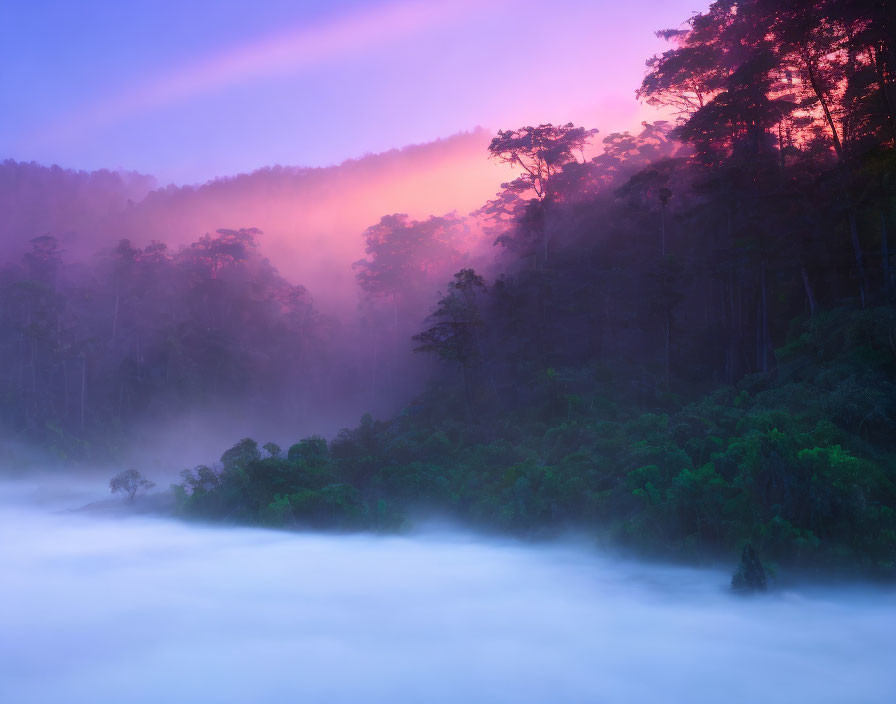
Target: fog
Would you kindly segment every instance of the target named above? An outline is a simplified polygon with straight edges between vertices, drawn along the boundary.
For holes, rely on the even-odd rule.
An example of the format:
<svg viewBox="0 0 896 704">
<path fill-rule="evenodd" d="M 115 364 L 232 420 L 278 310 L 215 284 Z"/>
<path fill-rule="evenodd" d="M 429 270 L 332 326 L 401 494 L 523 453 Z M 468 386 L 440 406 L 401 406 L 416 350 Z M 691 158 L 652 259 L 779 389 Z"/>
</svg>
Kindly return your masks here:
<svg viewBox="0 0 896 704">
<path fill-rule="evenodd" d="M 729 571 L 651 565 L 606 555 L 588 543 L 523 544 L 434 529 L 397 536 L 307 534 L 197 525 L 95 505 L 88 511 L 68 511 L 100 496 L 100 483 L 66 493 L 24 484 L 5 484 L 0 500 L 0 556 L 5 570 L 0 586 L 0 698 L 7 702 L 153 702 L 559 702 L 889 702 L 895 686 L 893 623 L 895 595 L 868 587 L 780 589 L 758 598 L 733 597 L 726 589 Z"/>
<path fill-rule="evenodd" d="M 455 211 L 464 216 L 493 196 L 512 171 L 484 158 L 491 135 L 480 129 L 444 139 L 353 159 L 334 166 L 319 168 L 274 166 L 197 185 L 159 187 L 152 177 L 131 173 L 75 171 L 10 161 L 0 162 L 0 203 L 6 216 L 0 224 L 0 255 L 16 261 L 35 235 L 49 234 L 58 239 L 67 260 L 87 259 L 126 238 L 139 248 L 158 239 L 175 249 L 219 228 L 258 228 L 265 233 L 259 240 L 265 254 L 292 283 L 302 284 L 312 291 L 317 304 L 327 313 L 343 315 L 353 311 L 358 299 L 350 264 L 364 255 L 362 232 L 385 214 L 400 212 L 418 218 Z"/>
</svg>

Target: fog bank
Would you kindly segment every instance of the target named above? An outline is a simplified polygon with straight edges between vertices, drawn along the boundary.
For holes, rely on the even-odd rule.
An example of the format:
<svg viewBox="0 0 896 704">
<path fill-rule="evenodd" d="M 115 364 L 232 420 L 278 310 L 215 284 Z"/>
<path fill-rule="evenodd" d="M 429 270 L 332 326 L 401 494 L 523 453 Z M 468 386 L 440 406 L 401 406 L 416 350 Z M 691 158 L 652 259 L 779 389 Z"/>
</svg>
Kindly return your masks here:
<svg viewBox="0 0 896 704">
<path fill-rule="evenodd" d="M 352 312 L 358 299 L 351 264 L 364 255 L 362 232 L 386 214 L 405 213 L 416 219 L 456 211 L 462 216 L 479 207 L 512 175 L 509 168 L 486 159 L 491 134 L 481 129 L 436 141 L 368 155 L 328 167 L 311 168 L 275 166 L 195 185 L 157 187 L 152 177 L 130 173 L 74 171 L 10 161 L 0 162 L 0 203 L 6 216 L 0 224 L 0 256 L 17 261 L 33 237 L 48 234 L 57 238 L 67 260 L 90 258 L 97 251 L 111 248 L 124 237 L 140 248 L 157 239 L 176 249 L 220 228 L 260 228 L 265 234 L 258 240 L 264 253 L 291 282 L 307 286 L 319 306 L 332 315 Z"/>
<path fill-rule="evenodd" d="M 396 537 L 316 535 L 190 525 L 159 518 L 64 512 L 24 506 L 29 489 L 3 487 L 0 532 L 17 538 L 0 542 L 4 578 L 0 584 L 0 698 L 10 702 L 147 702 L 480 702 L 885 702 L 894 690 L 893 595 L 868 589 L 785 591 L 750 600 L 726 592 L 728 572 L 652 566 L 603 557 L 587 546 L 561 545 L 535 547 L 447 533 Z"/>
</svg>

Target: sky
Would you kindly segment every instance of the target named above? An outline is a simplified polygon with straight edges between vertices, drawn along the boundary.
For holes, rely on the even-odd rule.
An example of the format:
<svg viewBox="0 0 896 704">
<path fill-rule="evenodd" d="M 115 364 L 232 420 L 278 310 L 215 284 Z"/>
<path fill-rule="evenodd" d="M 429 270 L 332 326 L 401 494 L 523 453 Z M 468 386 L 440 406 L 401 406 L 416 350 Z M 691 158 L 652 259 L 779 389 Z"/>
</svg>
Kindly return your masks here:
<svg viewBox="0 0 896 704">
<path fill-rule="evenodd" d="M 132 170 L 155 175 L 161 183 L 197 183 L 274 164 L 324 166 L 362 155 L 439 139 L 480 126 L 493 130 L 543 122 L 573 122 L 608 132 L 633 128 L 656 115 L 634 99 L 648 56 L 667 48 L 653 31 L 679 25 L 707 3 L 697 0 L 215 0 L 0 0 L 0 157 L 87 170 L 102 168 Z"/>
</svg>

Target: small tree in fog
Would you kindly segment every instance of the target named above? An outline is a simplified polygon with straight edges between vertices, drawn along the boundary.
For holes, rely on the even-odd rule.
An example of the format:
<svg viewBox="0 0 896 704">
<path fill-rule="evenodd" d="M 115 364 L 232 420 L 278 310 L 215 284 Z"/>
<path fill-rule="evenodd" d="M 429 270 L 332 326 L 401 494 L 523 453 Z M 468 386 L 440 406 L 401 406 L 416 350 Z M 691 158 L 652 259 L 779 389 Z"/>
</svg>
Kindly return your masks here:
<svg viewBox="0 0 896 704">
<path fill-rule="evenodd" d="M 155 483 L 145 478 L 135 469 L 131 468 L 123 471 L 114 476 L 110 481 L 109 485 L 112 493 L 118 493 L 126 495 L 129 501 L 133 502 L 138 491 L 146 491 L 156 486 Z"/>
</svg>

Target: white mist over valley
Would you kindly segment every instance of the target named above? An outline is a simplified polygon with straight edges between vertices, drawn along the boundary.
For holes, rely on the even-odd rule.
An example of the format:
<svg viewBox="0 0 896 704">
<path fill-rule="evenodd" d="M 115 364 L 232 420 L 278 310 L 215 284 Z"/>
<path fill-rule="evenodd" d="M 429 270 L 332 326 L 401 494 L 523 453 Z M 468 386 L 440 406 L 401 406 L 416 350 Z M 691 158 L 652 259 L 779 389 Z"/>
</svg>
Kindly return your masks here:
<svg viewBox="0 0 896 704">
<path fill-rule="evenodd" d="M 584 542 L 526 544 L 441 529 L 389 536 L 295 533 L 185 523 L 102 502 L 87 510 L 70 510 L 106 496 L 89 483 L 74 491 L 51 490 L 52 484 L 8 483 L 2 488 L 0 560 L 5 567 L 0 589 L 0 699 L 29 704 L 81 703 L 302 702 L 633 702 L 887 702 L 895 687 L 894 594 L 868 586 L 784 588 L 754 597 L 734 596 L 728 589 L 730 570 L 662 566 L 611 556 Z"/>
</svg>

